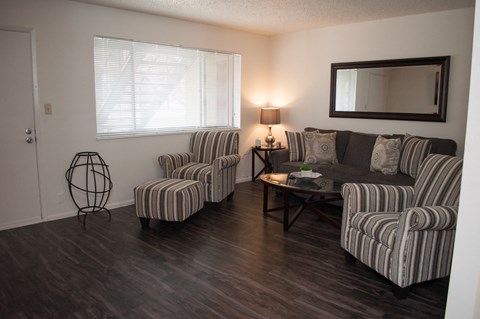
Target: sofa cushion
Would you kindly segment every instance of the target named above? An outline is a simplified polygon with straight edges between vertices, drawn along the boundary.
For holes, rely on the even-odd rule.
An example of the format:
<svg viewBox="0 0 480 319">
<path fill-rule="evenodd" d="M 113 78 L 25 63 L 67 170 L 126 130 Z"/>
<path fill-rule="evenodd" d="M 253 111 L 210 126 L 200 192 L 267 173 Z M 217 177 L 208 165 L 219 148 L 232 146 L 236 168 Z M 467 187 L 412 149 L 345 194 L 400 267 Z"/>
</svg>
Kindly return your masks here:
<svg viewBox="0 0 480 319">
<path fill-rule="evenodd" d="M 343 183 L 348 182 L 360 182 L 364 175 L 371 173 L 369 169 L 340 164 L 336 165 L 313 165 L 312 168 L 315 172 L 321 173 L 324 177 L 336 180 Z"/>
<path fill-rule="evenodd" d="M 409 175 L 414 178 L 416 178 L 418 170 L 421 164 L 426 157 L 430 153 L 431 145 L 430 140 L 426 139 L 421 139 L 417 137 L 406 134 L 403 143 L 401 155 L 400 160 L 400 172 Z"/>
<path fill-rule="evenodd" d="M 385 175 L 379 172 L 372 172 L 368 169 L 339 164 L 335 165 L 327 165 L 313 164 L 312 167 L 313 171 L 321 173 L 324 177 L 333 179 L 343 183 L 347 182 L 360 183 L 372 183 L 381 184 L 398 185 L 413 186 L 416 180 L 408 175 L 403 174 L 391 175 Z M 303 162 L 299 161 L 295 162 L 287 162 L 280 163 L 278 172 L 287 173 L 294 172 L 298 172 L 300 166 Z"/>
<path fill-rule="evenodd" d="M 385 175 L 379 172 L 370 172 L 362 176 L 357 181 L 363 183 L 384 184 L 389 185 L 394 185 L 413 186 L 415 182 L 415 179 L 408 175 L 399 173 L 395 175 Z"/>
<path fill-rule="evenodd" d="M 357 167 L 365 168 L 370 170 L 371 157 L 377 136 L 378 135 L 372 134 L 367 134 L 352 132 L 350 135 L 349 141 L 346 149 L 342 164 L 349 165 Z"/>
<path fill-rule="evenodd" d="M 304 141 L 303 136 L 301 132 L 293 132 L 285 131 L 289 152 L 289 161 L 303 161 L 303 158 L 305 150 Z"/>
<path fill-rule="evenodd" d="M 306 132 L 302 132 L 305 146 L 304 161 L 309 164 L 338 164 L 336 152 L 336 133 L 328 133 Z"/>
<path fill-rule="evenodd" d="M 298 172 L 300 171 L 300 167 L 303 162 L 304 161 L 286 161 L 288 162 L 283 162 L 279 164 L 279 168 L 278 171 L 275 172 L 279 173 L 285 173 Z M 273 151 L 272 154 L 274 153 Z"/>
<path fill-rule="evenodd" d="M 369 169 L 360 168 L 356 167 L 339 164 L 335 165 L 315 164 L 311 165 L 313 171 L 321 173 L 324 177 L 335 180 L 341 182 L 361 182 L 361 180 L 365 175 L 370 173 Z M 280 172 L 287 173 L 298 172 L 300 165 L 304 162 L 299 161 L 295 162 L 284 162 L 280 164 Z M 379 173 L 377 174 L 383 175 Z"/>
<path fill-rule="evenodd" d="M 400 157 L 400 153 L 402 142 L 400 138 L 394 139 L 388 139 L 381 136 L 378 136 L 375 143 L 371 158 L 370 170 L 375 172 L 376 171 L 380 172 L 386 175 L 393 175 L 397 174 L 399 161 Z"/>
</svg>

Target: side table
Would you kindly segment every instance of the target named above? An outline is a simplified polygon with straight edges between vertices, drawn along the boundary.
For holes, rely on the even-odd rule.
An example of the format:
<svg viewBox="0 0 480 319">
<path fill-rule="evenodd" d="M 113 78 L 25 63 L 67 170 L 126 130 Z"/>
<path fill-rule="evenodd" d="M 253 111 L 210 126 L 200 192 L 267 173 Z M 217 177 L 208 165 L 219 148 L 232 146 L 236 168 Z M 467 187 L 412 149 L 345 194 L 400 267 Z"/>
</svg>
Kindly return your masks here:
<svg viewBox="0 0 480 319">
<path fill-rule="evenodd" d="M 269 160 L 270 153 L 277 150 L 285 149 L 286 147 L 282 146 L 278 147 L 269 147 L 265 146 L 255 147 L 256 146 L 252 147 L 252 181 L 255 181 L 263 172 L 268 173 L 270 173 L 272 169 Z M 261 170 L 257 173 L 254 172 L 256 172 L 255 165 L 255 157 L 256 157 L 260 158 L 264 165 Z M 264 153 L 263 157 L 261 154 L 262 150 Z"/>
</svg>

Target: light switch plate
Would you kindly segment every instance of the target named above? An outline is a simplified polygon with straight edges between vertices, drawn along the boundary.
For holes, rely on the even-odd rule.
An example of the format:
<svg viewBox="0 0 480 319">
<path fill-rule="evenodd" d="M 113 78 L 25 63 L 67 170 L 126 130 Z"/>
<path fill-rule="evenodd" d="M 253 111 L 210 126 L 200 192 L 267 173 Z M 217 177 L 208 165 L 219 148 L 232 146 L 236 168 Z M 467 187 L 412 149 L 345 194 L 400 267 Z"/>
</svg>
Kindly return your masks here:
<svg viewBox="0 0 480 319">
<path fill-rule="evenodd" d="M 50 104 L 44 104 L 44 111 L 46 115 L 52 115 L 52 105 Z"/>
</svg>

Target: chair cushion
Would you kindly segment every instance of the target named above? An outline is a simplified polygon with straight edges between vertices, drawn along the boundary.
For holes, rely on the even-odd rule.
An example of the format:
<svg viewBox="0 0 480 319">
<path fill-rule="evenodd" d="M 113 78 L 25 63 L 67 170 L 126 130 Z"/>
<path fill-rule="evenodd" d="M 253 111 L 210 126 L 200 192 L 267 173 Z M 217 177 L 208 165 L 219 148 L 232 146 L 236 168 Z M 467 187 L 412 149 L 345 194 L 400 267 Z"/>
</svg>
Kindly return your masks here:
<svg viewBox="0 0 480 319">
<path fill-rule="evenodd" d="M 397 230 L 400 213 L 389 213 L 367 212 L 359 212 L 354 214 L 351 223 L 351 227 L 355 229 L 389 248 L 393 248 L 394 243 Z"/>
<path fill-rule="evenodd" d="M 172 174 L 172 178 L 178 179 L 193 180 L 199 181 L 205 184 L 211 183 L 212 177 L 212 166 L 209 164 L 199 163 L 195 163 L 193 162 L 178 168 L 174 170 Z"/>
</svg>

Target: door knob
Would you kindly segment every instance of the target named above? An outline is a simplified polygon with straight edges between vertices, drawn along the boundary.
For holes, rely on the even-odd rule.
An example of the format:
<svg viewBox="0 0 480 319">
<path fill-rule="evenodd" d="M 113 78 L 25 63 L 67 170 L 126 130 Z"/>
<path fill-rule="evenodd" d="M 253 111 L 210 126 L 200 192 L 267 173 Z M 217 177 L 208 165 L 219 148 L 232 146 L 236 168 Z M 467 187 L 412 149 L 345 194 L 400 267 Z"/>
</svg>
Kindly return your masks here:
<svg viewBox="0 0 480 319">
<path fill-rule="evenodd" d="M 29 135 L 33 133 L 31 132 L 33 132 L 31 128 L 27 128 L 25 131 L 26 134 Z"/>
<path fill-rule="evenodd" d="M 30 137 L 30 136 L 26 138 L 25 141 L 30 144 L 34 142 L 32 141 L 34 141 L 32 137 Z"/>
</svg>

